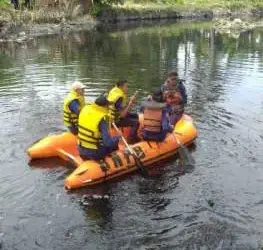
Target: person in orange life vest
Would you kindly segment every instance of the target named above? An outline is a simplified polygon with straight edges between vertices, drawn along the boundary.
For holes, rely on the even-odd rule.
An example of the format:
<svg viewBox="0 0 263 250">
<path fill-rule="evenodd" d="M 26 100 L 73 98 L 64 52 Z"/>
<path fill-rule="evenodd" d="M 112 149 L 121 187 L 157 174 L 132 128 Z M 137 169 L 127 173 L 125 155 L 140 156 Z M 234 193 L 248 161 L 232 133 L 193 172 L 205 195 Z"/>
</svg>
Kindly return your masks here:
<svg viewBox="0 0 263 250">
<path fill-rule="evenodd" d="M 182 80 L 178 79 L 178 75 L 176 71 L 173 71 L 169 72 L 165 82 L 161 87 L 160 89 L 162 93 L 163 99 L 164 102 L 168 103 L 171 107 L 172 112 L 170 118 L 170 122 L 174 125 L 181 118 L 184 111 L 184 105 L 186 105 L 187 101 L 187 97 L 186 90 L 183 84 Z"/>
<path fill-rule="evenodd" d="M 178 75 L 177 72 L 173 71 L 169 72 L 165 81 L 160 88 L 160 92 L 162 93 L 162 102 L 165 102 L 165 97 L 168 91 L 178 91 L 180 94 L 181 95 L 183 104 L 186 105 L 187 103 L 187 96 L 185 87 L 183 84 L 183 80 L 178 79 Z M 152 96 L 150 95 L 148 95 L 148 100 L 151 100 Z"/>
<path fill-rule="evenodd" d="M 85 87 L 81 82 L 76 81 L 72 84 L 71 91 L 68 95 L 64 100 L 63 109 L 63 117 L 64 125 L 68 128 L 70 132 L 76 135 L 78 132 L 78 117 L 81 110 L 85 105 L 84 91 Z"/>
<path fill-rule="evenodd" d="M 162 94 L 159 89 L 155 89 L 152 98 L 152 100 L 145 101 L 142 105 L 144 110 L 143 111 L 144 116 L 143 121 L 142 136 L 144 140 L 161 141 L 163 141 L 166 137 L 167 133 L 172 132 L 174 127 L 173 126 L 170 122 L 171 106 L 167 104 L 160 102 L 161 100 L 162 102 Z"/>
<path fill-rule="evenodd" d="M 111 89 L 107 97 L 108 100 L 114 104 L 110 105 L 109 111 L 110 119 L 111 122 L 115 122 L 118 127 L 123 127 L 130 126 L 132 127 L 130 135 L 128 140 L 131 142 L 137 140 L 138 140 L 137 133 L 138 127 L 139 129 L 138 115 L 135 113 L 130 112 L 130 110 L 135 102 L 136 100 L 136 93 L 132 96 L 131 97 L 129 101 L 127 100 L 128 86 L 128 81 L 126 80 L 121 80 L 116 83 L 115 87 Z"/>
<path fill-rule="evenodd" d="M 182 98 L 182 102 L 185 106 L 187 103 L 187 96 L 185 86 L 183 85 L 183 81 L 178 78 L 178 76 L 177 72 L 173 71 L 172 71 L 170 72 L 169 72 L 166 79 L 164 84 L 160 87 L 161 91 L 162 91 L 164 98 L 167 91 L 174 91 L 179 92 Z"/>
<path fill-rule="evenodd" d="M 109 132 L 109 126 L 110 128 L 108 112 L 109 114 L 109 106 L 111 103 L 107 100 L 106 96 L 101 96 L 96 99 L 94 104 L 87 105 L 81 110 L 78 123 L 79 127 L 78 134 L 78 148 L 80 156 L 84 159 L 88 159 L 99 160 L 104 158 L 113 151 L 118 149 L 118 144 L 121 136 L 111 136 Z"/>
<path fill-rule="evenodd" d="M 167 88 L 166 92 L 164 93 L 163 97 L 165 101 L 170 107 L 170 112 L 171 110 L 170 116 L 170 120 L 171 124 L 175 125 L 177 121 L 179 121 L 183 114 L 184 110 L 184 106 L 183 99 L 179 91 L 172 89 Z"/>
</svg>

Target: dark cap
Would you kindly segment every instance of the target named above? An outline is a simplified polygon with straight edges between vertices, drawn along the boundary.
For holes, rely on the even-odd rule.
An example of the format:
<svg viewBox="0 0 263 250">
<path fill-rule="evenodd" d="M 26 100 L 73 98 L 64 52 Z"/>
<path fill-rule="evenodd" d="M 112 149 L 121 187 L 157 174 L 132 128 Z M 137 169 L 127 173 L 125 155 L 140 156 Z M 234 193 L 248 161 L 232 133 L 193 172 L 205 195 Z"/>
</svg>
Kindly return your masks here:
<svg viewBox="0 0 263 250">
<path fill-rule="evenodd" d="M 153 91 L 152 99 L 157 102 L 162 102 L 162 94 L 163 96 L 161 89 L 159 88 L 155 88 Z"/>
<path fill-rule="evenodd" d="M 106 95 L 102 95 L 100 96 L 95 100 L 95 104 L 99 105 L 100 106 L 106 106 L 112 104 L 112 102 L 108 101 Z"/>
</svg>

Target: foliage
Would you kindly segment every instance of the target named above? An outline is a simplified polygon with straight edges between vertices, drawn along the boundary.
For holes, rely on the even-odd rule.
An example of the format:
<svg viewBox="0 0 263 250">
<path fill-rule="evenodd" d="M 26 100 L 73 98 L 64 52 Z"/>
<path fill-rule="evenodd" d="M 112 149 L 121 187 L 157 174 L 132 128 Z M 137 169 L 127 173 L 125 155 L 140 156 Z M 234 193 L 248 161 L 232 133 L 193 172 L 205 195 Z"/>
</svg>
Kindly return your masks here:
<svg viewBox="0 0 263 250">
<path fill-rule="evenodd" d="M 94 16 L 99 16 L 102 10 L 102 9 L 106 7 L 106 8 L 115 4 L 123 4 L 124 2 L 124 0 L 93 0 L 92 3 L 91 14 Z"/>
<path fill-rule="evenodd" d="M 8 21 L 16 24 L 31 23 L 59 23 L 63 21 L 74 19 L 83 13 L 82 12 L 81 7 L 78 0 L 61 0 L 59 5 L 57 8 L 49 9 L 47 7 L 39 8 L 35 5 L 32 11 L 27 9 L 23 10 L 15 10 L 12 8 L 4 8 L 0 16 L 4 17 L 4 19 Z"/>
<path fill-rule="evenodd" d="M 0 0 L 0 8 L 3 8 L 8 6 L 9 5 L 9 1 L 7 0 Z"/>
<path fill-rule="evenodd" d="M 243 8 L 251 9 L 252 8 L 263 8 L 263 0 L 85 0 L 85 4 L 87 4 L 90 14 L 94 16 L 99 16 L 102 12 L 107 14 L 108 12 L 112 11 L 118 15 L 120 13 L 125 14 L 138 13 L 142 15 L 155 11 L 166 13 L 177 11 L 177 12 L 190 10 L 194 11 L 198 9 L 225 8 L 232 10 Z M 78 18 L 84 12 L 80 4 L 80 0 L 59 0 L 59 4 L 52 8 L 48 8 L 47 6 L 43 6 L 43 0 L 32 0 L 33 4 L 33 10 L 27 10 L 27 9 L 15 11 L 11 6 L 10 8 L 10 15 L 8 19 L 10 19 L 14 22 L 22 22 L 28 23 L 32 22 L 41 23 L 59 23 L 64 20 L 70 20 Z M 0 17 L 2 17 L 1 12 L 2 7 L 10 6 L 10 0 L 0 0 Z M 23 3 L 23 0 L 19 1 Z"/>
</svg>

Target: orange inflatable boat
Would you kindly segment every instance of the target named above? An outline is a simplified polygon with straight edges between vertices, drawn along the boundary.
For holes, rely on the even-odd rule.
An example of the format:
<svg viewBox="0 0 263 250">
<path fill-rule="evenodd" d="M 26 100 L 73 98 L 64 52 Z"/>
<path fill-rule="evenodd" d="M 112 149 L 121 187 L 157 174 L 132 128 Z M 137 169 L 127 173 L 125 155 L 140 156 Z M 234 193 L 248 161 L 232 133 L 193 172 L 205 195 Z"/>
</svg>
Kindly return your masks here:
<svg viewBox="0 0 263 250">
<path fill-rule="evenodd" d="M 133 157 L 123 145 L 120 145 L 119 149 L 99 162 L 91 160 L 83 161 L 78 154 L 77 145 L 77 137 L 68 132 L 56 135 L 51 135 L 37 142 L 26 151 L 31 159 L 51 157 L 57 156 L 72 163 L 77 167 L 75 171 L 66 178 L 65 182 L 65 186 L 67 189 L 71 189 L 94 185 L 119 176 L 135 171 L 137 168 Z M 197 135 L 197 131 L 190 116 L 184 114 L 181 119 L 177 122 L 173 133 L 169 134 L 163 142 L 143 141 L 137 143 L 131 146 L 137 154 L 144 166 L 150 166 L 154 163 L 164 159 L 175 154 L 179 146 L 176 142 L 175 135 L 181 143 L 186 145 L 191 144 Z M 127 135 L 129 132 L 129 128 L 122 132 Z"/>
</svg>

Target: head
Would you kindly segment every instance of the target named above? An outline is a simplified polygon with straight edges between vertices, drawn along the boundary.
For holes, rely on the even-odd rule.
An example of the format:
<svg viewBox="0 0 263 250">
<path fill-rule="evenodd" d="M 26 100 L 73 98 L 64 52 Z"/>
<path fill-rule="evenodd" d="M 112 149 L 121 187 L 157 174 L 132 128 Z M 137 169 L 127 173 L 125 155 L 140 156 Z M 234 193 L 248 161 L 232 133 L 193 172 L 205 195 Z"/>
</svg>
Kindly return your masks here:
<svg viewBox="0 0 263 250">
<path fill-rule="evenodd" d="M 75 81 L 72 85 L 72 90 L 76 92 L 78 95 L 82 95 L 83 96 L 85 92 L 85 85 L 78 81 Z"/>
<path fill-rule="evenodd" d="M 156 88 L 153 90 L 153 94 L 152 97 L 153 101 L 160 102 L 162 102 L 162 92 L 160 88 Z"/>
<path fill-rule="evenodd" d="M 178 76 L 177 72 L 173 71 L 172 71 L 168 73 L 166 80 L 166 82 L 169 88 L 173 88 L 176 87 L 177 83 L 177 80 Z"/>
<path fill-rule="evenodd" d="M 126 80 L 121 80 L 117 82 L 116 85 L 118 88 L 122 89 L 125 94 L 129 93 L 128 92 L 128 81 Z"/>
<path fill-rule="evenodd" d="M 100 96 L 95 100 L 95 104 L 99 105 L 97 106 L 107 107 L 112 103 L 107 100 L 107 96 L 106 95 L 102 95 Z"/>
</svg>

